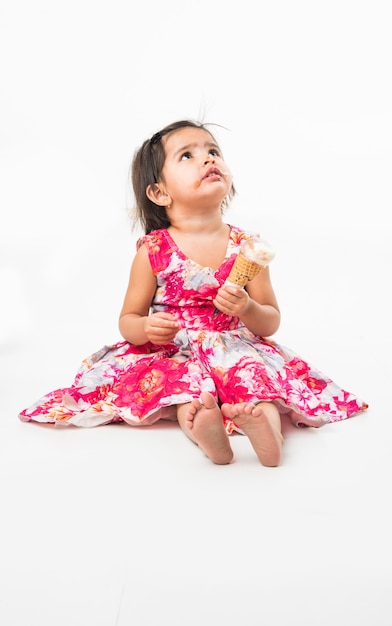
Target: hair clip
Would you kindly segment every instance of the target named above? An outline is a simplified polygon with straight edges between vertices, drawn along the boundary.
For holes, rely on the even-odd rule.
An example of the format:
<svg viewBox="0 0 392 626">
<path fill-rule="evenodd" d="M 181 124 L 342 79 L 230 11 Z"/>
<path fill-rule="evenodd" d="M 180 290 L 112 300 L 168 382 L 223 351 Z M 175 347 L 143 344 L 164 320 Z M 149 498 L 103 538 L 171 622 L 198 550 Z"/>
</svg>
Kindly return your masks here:
<svg viewBox="0 0 392 626">
<path fill-rule="evenodd" d="M 150 144 L 155 144 L 159 142 L 157 141 L 160 141 L 162 137 L 161 132 L 158 131 L 152 136 L 150 140 Z"/>
</svg>

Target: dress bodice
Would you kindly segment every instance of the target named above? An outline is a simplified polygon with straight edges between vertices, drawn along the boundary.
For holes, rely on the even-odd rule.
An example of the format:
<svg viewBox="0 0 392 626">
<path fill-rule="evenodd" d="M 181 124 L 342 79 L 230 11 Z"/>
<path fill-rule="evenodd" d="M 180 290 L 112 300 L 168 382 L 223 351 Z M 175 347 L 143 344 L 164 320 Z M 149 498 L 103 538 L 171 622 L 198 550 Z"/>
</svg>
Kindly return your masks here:
<svg viewBox="0 0 392 626">
<path fill-rule="evenodd" d="M 152 311 L 160 311 L 171 312 L 180 320 L 183 327 L 187 329 L 226 330 L 236 328 L 240 323 L 238 318 L 225 315 L 214 308 L 213 301 L 218 289 L 225 281 L 237 256 L 240 245 L 244 240 L 254 235 L 246 232 L 236 227 L 231 226 L 225 257 L 220 267 L 215 270 L 201 265 L 188 257 L 180 250 L 170 234 L 166 229 L 157 230 L 143 237 L 141 241 L 146 244 L 152 269 L 157 278 L 157 288 L 152 303 Z"/>
</svg>

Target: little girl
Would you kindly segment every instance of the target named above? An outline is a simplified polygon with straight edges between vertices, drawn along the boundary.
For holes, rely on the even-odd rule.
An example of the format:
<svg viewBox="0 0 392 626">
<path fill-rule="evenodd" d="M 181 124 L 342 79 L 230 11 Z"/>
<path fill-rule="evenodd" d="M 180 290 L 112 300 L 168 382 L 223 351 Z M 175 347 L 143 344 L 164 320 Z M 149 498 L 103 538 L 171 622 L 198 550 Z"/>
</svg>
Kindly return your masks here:
<svg viewBox="0 0 392 626">
<path fill-rule="evenodd" d="M 103 348 L 83 362 L 71 387 L 53 391 L 20 413 L 21 420 L 87 426 L 123 421 L 131 425 L 150 425 L 160 419 L 177 420 L 182 430 L 215 464 L 229 464 L 233 458 L 229 435 L 236 432 L 247 435 L 260 462 L 266 466 L 278 466 L 283 442 L 280 414 L 286 413 L 297 426 L 319 426 L 347 418 L 367 408 L 365 403 L 336 384 L 293 352 L 269 339 L 280 325 L 280 313 L 267 266 L 243 288 L 224 285 L 242 242 L 255 235 L 223 222 L 223 211 L 235 193 L 231 176 L 217 142 L 205 125 L 186 120 L 168 125 L 144 142 L 133 158 L 132 181 L 136 202 L 136 217 L 146 233 L 139 239 L 119 322 L 119 328 L 124 341 Z"/>
</svg>

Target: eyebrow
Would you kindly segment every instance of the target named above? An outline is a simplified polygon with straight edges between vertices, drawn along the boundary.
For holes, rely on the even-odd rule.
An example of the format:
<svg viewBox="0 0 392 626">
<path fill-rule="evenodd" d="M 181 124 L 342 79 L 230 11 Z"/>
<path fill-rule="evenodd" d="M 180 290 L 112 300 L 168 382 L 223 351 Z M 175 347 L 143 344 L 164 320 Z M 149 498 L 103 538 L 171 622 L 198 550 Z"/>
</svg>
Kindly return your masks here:
<svg viewBox="0 0 392 626">
<path fill-rule="evenodd" d="M 174 155 L 175 156 L 190 149 L 198 146 L 199 144 L 195 142 L 193 142 L 182 147 L 175 152 Z M 219 146 L 214 142 L 206 142 L 205 144 L 204 142 L 204 147 L 209 147 L 209 148 L 213 147 L 218 149 L 219 150 L 220 150 Z"/>
</svg>

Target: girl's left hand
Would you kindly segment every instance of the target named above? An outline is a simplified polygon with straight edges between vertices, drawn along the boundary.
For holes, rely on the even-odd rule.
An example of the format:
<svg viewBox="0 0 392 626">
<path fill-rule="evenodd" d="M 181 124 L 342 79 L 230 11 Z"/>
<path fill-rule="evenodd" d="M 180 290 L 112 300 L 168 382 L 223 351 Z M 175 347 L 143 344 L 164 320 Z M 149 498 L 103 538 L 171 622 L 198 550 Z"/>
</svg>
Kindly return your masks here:
<svg viewBox="0 0 392 626">
<path fill-rule="evenodd" d="M 248 293 L 242 287 L 235 287 L 228 285 L 222 285 L 219 289 L 213 303 L 216 308 L 227 315 L 239 317 L 243 314 L 248 305 L 250 299 Z"/>
</svg>

